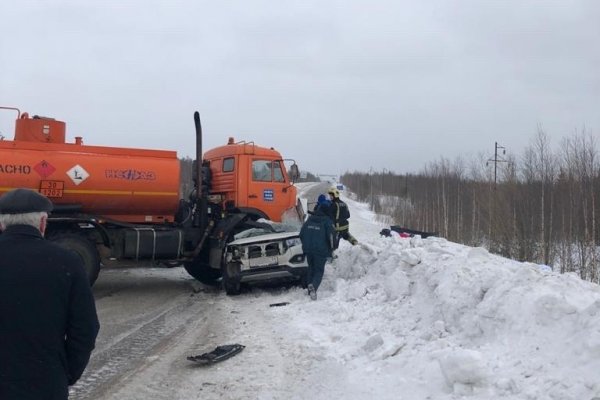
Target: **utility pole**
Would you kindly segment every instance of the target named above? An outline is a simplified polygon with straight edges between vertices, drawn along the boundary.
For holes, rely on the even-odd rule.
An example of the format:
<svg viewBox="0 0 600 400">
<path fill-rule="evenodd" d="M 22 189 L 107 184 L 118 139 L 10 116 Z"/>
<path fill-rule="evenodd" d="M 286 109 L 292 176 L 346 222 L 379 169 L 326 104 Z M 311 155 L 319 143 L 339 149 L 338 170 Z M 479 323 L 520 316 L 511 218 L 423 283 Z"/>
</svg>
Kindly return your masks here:
<svg viewBox="0 0 600 400">
<path fill-rule="evenodd" d="M 488 197 L 489 205 L 488 237 L 490 241 L 490 250 L 492 250 L 492 246 L 494 246 L 495 240 L 495 231 L 492 229 L 495 218 L 495 198 L 497 197 L 492 195 L 492 191 L 490 188 Z M 491 162 L 495 163 L 494 164 L 494 192 L 497 188 L 497 164 L 500 162 L 508 162 L 502 158 L 499 158 L 498 153 L 498 149 L 502 149 L 502 154 L 505 155 L 506 151 L 505 147 L 501 146 L 496 142 L 495 143 L 494 158 L 487 161 L 486 166 Z"/>
<path fill-rule="evenodd" d="M 501 146 L 496 142 L 495 141 L 495 146 L 494 159 L 489 159 L 487 163 L 486 161 L 486 167 L 490 161 L 494 163 L 494 189 L 496 189 L 497 183 L 497 164 L 500 162 L 509 162 L 501 158 L 498 158 L 498 149 L 502 149 L 502 154 L 505 155 L 506 151 L 505 147 Z"/>
<path fill-rule="evenodd" d="M 381 184 L 381 194 L 383 197 L 384 193 L 384 186 L 385 180 L 384 182 L 385 176 L 389 171 L 385 168 L 384 167 L 382 171 Z"/>
<path fill-rule="evenodd" d="M 370 183 L 370 196 L 371 206 L 371 210 L 374 211 L 373 191 L 373 169 L 371 166 L 369 171 Z"/>
</svg>

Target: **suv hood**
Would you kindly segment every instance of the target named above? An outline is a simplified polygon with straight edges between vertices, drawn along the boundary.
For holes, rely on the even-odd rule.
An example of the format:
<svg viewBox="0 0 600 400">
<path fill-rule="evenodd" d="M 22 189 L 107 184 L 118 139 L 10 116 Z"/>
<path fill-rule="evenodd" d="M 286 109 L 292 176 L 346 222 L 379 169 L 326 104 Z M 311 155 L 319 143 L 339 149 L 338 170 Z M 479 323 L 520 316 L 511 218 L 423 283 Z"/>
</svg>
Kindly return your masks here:
<svg viewBox="0 0 600 400">
<path fill-rule="evenodd" d="M 262 235 L 252 236 L 244 238 L 238 239 L 228 243 L 227 245 L 244 245 L 252 243 L 258 243 L 268 241 L 279 241 L 291 238 L 297 238 L 299 235 L 299 231 L 294 232 L 267 233 Z"/>
</svg>

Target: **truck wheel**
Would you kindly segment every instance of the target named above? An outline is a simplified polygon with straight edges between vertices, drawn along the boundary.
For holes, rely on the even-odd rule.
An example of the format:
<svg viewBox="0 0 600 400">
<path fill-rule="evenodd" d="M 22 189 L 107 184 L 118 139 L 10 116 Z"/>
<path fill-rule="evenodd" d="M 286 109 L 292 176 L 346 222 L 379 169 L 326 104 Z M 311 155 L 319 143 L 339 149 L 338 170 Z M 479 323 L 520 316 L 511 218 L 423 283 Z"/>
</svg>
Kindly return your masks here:
<svg viewBox="0 0 600 400">
<path fill-rule="evenodd" d="M 206 285 L 212 286 L 216 286 L 220 283 L 218 280 L 221 276 L 220 271 L 212 268 L 205 263 L 195 262 L 185 262 L 184 267 L 189 274 L 197 280 Z"/>
<path fill-rule="evenodd" d="M 57 234 L 50 237 L 49 240 L 65 248 L 73 251 L 81 257 L 88 279 L 91 287 L 94 284 L 99 274 L 101 261 L 99 254 L 96 248 L 92 242 L 84 237 L 74 234 Z"/>
<path fill-rule="evenodd" d="M 240 294 L 241 287 L 240 278 L 240 264 L 231 262 L 224 265 L 223 268 L 222 278 L 223 287 L 228 295 L 236 295 Z"/>
</svg>

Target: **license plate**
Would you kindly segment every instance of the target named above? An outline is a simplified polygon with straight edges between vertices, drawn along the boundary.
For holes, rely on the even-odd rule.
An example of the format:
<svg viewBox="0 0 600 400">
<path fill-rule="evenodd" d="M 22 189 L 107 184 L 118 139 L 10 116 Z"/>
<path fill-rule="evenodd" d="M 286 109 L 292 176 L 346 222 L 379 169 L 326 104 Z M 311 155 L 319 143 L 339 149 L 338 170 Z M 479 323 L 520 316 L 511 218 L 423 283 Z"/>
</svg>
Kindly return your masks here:
<svg viewBox="0 0 600 400">
<path fill-rule="evenodd" d="M 275 255 L 270 257 L 264 257 L 257 259 L 250 259 L 249 262 L 249 266 L 252 268 L 274 266 L 278 264 L 278 259 Z"/>
<path fill-rule="evenodd" d="M 45 196 L 49 198 L 63 198 L 64 182 L 62 181 L 58 181 L 42 180 L 40 183 L 40 193 Z"/>
</svg>

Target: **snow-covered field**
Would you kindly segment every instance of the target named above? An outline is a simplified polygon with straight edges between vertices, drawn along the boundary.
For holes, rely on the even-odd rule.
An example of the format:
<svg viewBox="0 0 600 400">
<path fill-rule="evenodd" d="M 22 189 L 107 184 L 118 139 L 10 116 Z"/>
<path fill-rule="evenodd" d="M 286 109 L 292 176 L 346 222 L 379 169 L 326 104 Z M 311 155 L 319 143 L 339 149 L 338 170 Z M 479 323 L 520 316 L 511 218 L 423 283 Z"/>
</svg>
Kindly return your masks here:
<svg viewBox="0 0 600 400">
<path fill-rule="evenodd" d="M 317 301 L 311 301 L 302 288 L 255 288 L 235 298 L 204 288 L 180 269 L 162 270 L 134 270 L 133 274 L 164 274 L 165 279 L 182 282 L 196 289 L 195 301 L 205 303 L 199 311 L 188 312 L 185 327 L 144 362 L 95 398 L 128 399 L 365 399 L 531 399 L 590 400 L 600 396 L 600 287 L 584 281 L 573 275 L 558 275 L 533 264 L 516 262 L 489 254 L 485 249 L 462 246 L 439 238 L 385 238 L 378 235 L 382 227 L 367 206 L 342 196 L 351 209 L 350 231 L 362 244 L 353 247 L 343 240 L 335 260 L 327 266 Z M 241 343 L 247 348 L 239 355 L 211 367 L 196 367 L 186 363 L 185 356 L 205 351 L 224 343 Z M 307 184 L 301 186 L 301 192 L 314 194 L 314 186 Z M 290 302 L 286 307 L 268 307 L 277 302 Z M 189 296 L 182 296 L 182 301 L 190 301 Z"/>
</svg>

